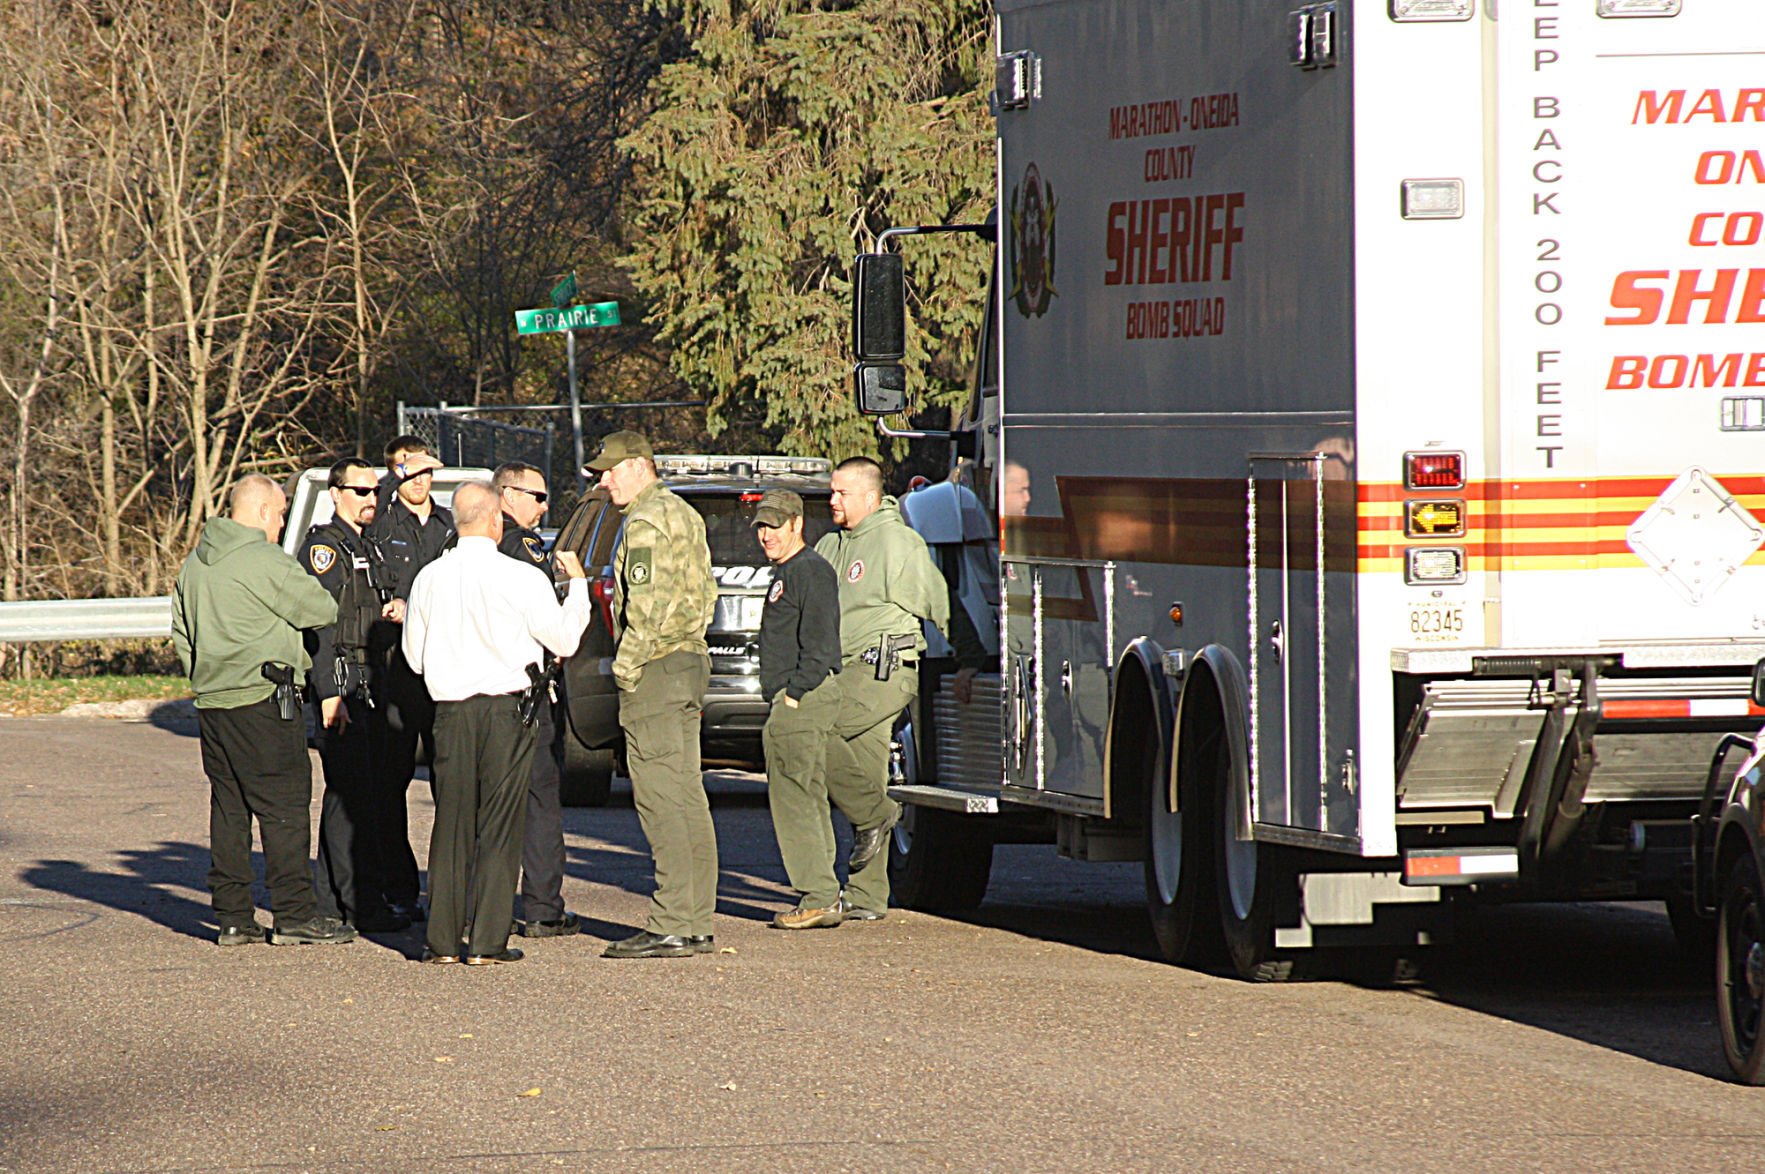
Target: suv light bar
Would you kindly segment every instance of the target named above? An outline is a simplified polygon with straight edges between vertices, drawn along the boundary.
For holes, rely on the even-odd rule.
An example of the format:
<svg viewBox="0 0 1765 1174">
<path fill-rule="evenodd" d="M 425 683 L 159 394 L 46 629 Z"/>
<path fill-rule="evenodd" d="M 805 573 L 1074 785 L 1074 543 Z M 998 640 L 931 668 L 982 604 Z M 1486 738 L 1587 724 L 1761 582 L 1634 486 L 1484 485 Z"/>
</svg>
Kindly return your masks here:
<svg viewBox="0 0 1765 1174">
<path fill-rule="evenodd" d="M 659 474 L 675 476 L 750 475 L 792 475 L 815 478 L 831 477 L 831 461 L 821 458 L 776 455 L 686 454 L 667 454 L 654 457 Z"/>
</svg>

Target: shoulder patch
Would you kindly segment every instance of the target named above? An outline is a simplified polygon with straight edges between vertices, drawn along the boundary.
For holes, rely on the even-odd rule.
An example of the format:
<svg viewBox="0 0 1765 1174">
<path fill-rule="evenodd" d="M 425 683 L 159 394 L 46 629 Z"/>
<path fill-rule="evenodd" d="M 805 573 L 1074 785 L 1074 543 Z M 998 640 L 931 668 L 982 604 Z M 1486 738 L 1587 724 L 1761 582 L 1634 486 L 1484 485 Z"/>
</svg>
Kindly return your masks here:
<svg viewBox="0 0 1765 1174">
<path fill-rule="evenodd" d="M 853 561 L 848 567 L 845 577 L 848 583 L 857 584 L 863 577 L 866 569 L 863 560 L 859 559 Z"/>
<path fill-rule="evenodd" d="M 649 547 L 631 549 L 626 562 L 626 583 L 632 587 L 641 587 L 651 580 L 653 557 L 653 550 Z"/>
<path fill-rule="evenodd" d="M 767 597 L 769 603 L 776 603 L 781 599 L 784 592 L 785 585 L 783 579 L 777 579 L 772 585 Z"/>
<path fill-rule="evenodd" d="M 336 562 L 337 558 L 337 552 L 332 546 L 320 543 L 310 546 L 308 555 L 310 566 L 315 573 L 322 575 L 329 571 Z"/>
<path fill-rule="evenodd" d="M 543 563 L 545 559 L 545 553 L 542 541 L 536 537 L 523 535 L 521 541 L 528 555 L 536 563 Z"/>
</svg>

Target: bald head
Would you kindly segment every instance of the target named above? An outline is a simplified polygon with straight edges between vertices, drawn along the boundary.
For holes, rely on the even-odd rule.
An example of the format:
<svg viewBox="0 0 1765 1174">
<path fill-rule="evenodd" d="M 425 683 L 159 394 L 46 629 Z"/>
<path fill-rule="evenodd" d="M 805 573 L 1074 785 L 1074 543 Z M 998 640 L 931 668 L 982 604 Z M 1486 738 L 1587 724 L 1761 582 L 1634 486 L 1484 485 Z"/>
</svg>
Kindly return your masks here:
<svg viewBox="0 0 1765 1174">
<path fill-rule="evenodd" d="M 487 537 L 499 542 L 502 536 L 501 515 L 497 494 L 488 481 L 474 480 L 462 483 L 454 492 L 451 505 L 457 530 L 462 537 Z"/>
<path fill-rule="evenodd" d="M 269 477 L 259 474 L 248 474 L 237 481 L 229 492 L 229 517 L 242 525 L 262 531 L 270 542 L 275 543 L 281 534 L 286 506 L 286 498 L 281 488 Z"/>
</svg>

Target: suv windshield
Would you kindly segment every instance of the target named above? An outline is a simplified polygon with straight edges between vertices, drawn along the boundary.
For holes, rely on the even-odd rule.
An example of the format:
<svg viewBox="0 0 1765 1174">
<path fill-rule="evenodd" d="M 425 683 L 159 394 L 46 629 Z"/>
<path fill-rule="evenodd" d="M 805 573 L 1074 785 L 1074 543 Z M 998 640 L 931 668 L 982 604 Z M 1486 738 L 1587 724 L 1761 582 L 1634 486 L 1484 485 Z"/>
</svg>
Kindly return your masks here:
<svg viewBox="0 0 1765 1174">
<path fill-rule="evenodd" d="M 713 566 L 743 565 L 762 566 L 766 560 L 751 525 L 754 510 L 760 494 L 725 494 L 695 493 L 688 490 L 680 494 L 703 516 Z M 806 496 L 804 539 L 811 546 L 834 527 L 827 497 Z"/>
</svg>

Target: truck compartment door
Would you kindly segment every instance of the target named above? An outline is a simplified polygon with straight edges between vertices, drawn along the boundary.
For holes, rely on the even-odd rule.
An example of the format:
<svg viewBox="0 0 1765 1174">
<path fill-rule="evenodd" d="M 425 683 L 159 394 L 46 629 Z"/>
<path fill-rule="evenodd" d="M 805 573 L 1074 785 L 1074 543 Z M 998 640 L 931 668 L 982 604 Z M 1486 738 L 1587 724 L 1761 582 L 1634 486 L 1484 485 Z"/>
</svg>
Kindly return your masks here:
<svg viewBox="0 0 1765 1174">
<path fill-rule="evenodd" d="M 1350 740 L 1355 727 L 1352 632 L 1354 603 L 1349 571 L 1328 569 L 1338 530 L 1354 526 L 1352 494 L 1328 493 L 1330 483 L 1318 454 L 1252 455 L 1247 497 L 1250 781 L 1252 810 L 1258 838 L 1338 848 L 1358 836 L 1356 766 Z"/>
<path fill-rule="evenodd" d="M 1115 563 L 1092 560 L 1007 557 L 1006 564 L 1005 716 L 1007 784 L 1103 803 L 1102 752 L 1110 698 L 1113 641 Z"/>
</svg>

